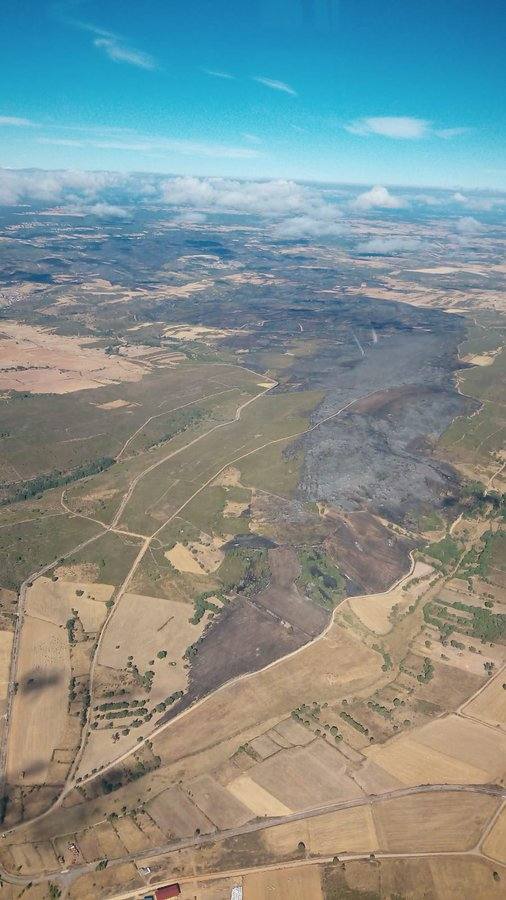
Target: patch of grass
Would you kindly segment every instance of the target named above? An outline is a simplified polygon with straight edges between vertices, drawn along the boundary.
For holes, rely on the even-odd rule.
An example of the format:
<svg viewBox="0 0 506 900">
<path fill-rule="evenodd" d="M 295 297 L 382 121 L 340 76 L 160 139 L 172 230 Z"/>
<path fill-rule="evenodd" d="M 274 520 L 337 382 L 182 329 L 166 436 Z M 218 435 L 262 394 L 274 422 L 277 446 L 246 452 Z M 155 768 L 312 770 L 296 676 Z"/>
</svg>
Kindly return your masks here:
<svg viewBox="0 0 506 900">
<path fill-rule="evenodd" d="M 99 531 L 98 526 L 94 523 L 66 516 L 52 518 L 47 521 L 42 519 L 2 529 L 0 533 L 0 556 L 2 560 L 1 586 L 9 589 L 18 590 L 22 582 L 33 572 L 56 559 L 62 559 L 67 552 Z M 96 543 L 100 544 L 101 536 Z"/>
<path fill-rule="evenodd" d="M 445 527 L 445 523 L 442 517 L 434 510 L 420 516 L 418 520 L 418 528 L 421 532 L 440 531 Z"/>
<path fill-rule="evenodd" d="M 423 551 L 425 555 L 438 560 L 444 565 L 449 564 L 457 558 L 460 552 L 458 544 L 448 535 L 440 541 L 428 545 Z"/>
<path fill-rule="evenodd" d="M 296 582 L 301 590 L 315 602 L 327 608 L 331 609 L 337 604 L 344 594 L 345 582 L 339 571 L 338 567 L 334 565 L 322 551 L 314 549 L 300 551 L 299 560 L 302 572 Z"/>
<path fill-rule="evenodd" d="M 108 584 L 120 584 L 126 576 L 138 552 L 141 540 L 124 536 L 111 532 L 107 532 L 97 541 L 77 553 L 70 556 L 63 564 L 67 566 L 85 564 L 92 564 L 98 567 L 97 581 Z"/>
</svg>

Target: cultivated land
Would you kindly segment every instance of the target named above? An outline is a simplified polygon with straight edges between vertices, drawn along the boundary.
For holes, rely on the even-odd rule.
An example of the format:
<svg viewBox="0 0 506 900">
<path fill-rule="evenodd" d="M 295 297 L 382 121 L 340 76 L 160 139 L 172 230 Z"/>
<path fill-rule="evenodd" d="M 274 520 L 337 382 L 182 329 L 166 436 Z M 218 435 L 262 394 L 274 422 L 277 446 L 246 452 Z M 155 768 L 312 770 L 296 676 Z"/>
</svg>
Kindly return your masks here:
<svg viewBox="0 0 506 900">
<path fill-rule="evenodd" d="M 131 223 L 72 224 L 56 210 L 39 219 L 36 209 L 30 221 L 1 219 L 0 428 L 0 772 L 2 779 L 0 861 L 3 897 L 140 898 L 166 882 L 179 881 L 182 899 L 223 900 L 239 885 L 246 900 L 349 897 L 492 898 L 502 896 L 506 882 L 506 580 L 504 516 L 505 267 L 498 264 L 502 228 L 466 247 L 451 238 L 451 222 L 374 217 L 353 223 L 356 234 L 438 236 L 429 258 L 415 250 L 396 257 L 358 253 L 344 242 L 280 241 L 266 234 L 261 222 L 174 225 L 155 210 L 142 210 Z"/>
</svg>

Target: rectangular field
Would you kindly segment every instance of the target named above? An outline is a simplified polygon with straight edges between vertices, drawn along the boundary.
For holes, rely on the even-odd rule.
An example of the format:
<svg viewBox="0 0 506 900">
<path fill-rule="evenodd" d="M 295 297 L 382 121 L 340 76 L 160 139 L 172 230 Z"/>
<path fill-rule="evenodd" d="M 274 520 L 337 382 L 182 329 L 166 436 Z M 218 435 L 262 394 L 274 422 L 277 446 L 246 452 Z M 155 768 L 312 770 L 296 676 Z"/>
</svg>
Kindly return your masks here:
<svg viewBox="0 0 506 900">
<path fill-rule="evenodd" d="M 18 668 L 18 679 L 19 687 L 14 698 L 12 722 L 9 738 L 7 769 L 7 779 L 12 784 L 44 784 L 47 780 L 48 771 L 54 751 L 64 745 L 63 741 L 67 720 L 67 703 L 71 670 L 69 644 L 66 630 L 52 623 L 26 616 L 21 635 Z"/>
<path fill-rule="evenodd" d="M 485 825 L 498 806 L 498 798 L 470 793 L 446 793 L 442 792 L 392 799 L 373 805 L 373 813 L 380 849 L 392 852 L 462 851 L 473 847 L 477 843 Z"/>
<path fill-rule="evenodd" d="M 319 900 L 323 897 L 321 888 L 319 866 L 311 866 L 291 867 L 283 869 L 251 873 L 245 876 L 243 880 L 243 892 L 244 900 L 266 900 L 270 898 L 278 900 Z"/>
<path fill-rule="evenodd" d="M 297 810 L 319 805 L 331 800 L 350 799 L 361 795 L 360 789 L 345 773 L 344 758 L 333 748 L 322 741 L 317 741 L 305 748 L 295 748 L 284 750 L 250 770 L 248 774 L 250 778 L 290 809 Z"/>
<path fill-rule="evenodd" d="M 506 682 L 506 676 L 503 674 L 495 678 L 491 683 L 487 684 L 484 690 L 473 699 L 464 707 L 463 712 L 467 715 L 471 716 L 487 724 L 496 726 L 504 730 L 506 727 L 506 689 L 504 685 Z"/>
<path fill-rule="evenodd" d="M 220 829 L 233 828 L 241 825 L 252 819 L 251 810 L 236 797 L 208 775 L 203 775 L 190 783 L 186 788 L 188 794 L 193 803 Z"/>
</svg>

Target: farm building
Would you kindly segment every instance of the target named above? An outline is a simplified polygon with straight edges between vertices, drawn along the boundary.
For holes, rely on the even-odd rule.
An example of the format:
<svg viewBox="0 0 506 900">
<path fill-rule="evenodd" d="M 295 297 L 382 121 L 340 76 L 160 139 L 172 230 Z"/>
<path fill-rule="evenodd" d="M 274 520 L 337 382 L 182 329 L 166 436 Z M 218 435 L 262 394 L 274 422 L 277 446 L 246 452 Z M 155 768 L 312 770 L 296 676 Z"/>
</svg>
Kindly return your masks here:
<svg viewBox="0 0 506 900">
<path fill-rule="evenodd" d="M 174 884 L 167 885 L 157 889 L 155 893 L 156 900 L 169 900 L 167 899 L 179 896 L 181 892 L 180 887 L 178 883 L 172 883 Z"/>
</svg>

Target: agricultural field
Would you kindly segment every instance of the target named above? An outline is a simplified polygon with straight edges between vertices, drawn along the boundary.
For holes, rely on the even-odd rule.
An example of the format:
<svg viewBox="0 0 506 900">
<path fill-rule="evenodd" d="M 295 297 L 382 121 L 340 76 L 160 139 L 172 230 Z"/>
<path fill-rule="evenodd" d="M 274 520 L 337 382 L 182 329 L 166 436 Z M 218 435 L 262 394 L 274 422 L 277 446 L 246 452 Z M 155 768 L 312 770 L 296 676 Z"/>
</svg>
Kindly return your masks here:
<svg viewBox="0 0 506 900">
<path fill-rule="evenodd" d="M 232 888 L 241 886 L 245 900 L 302 898 L 463 897 L 499 897 L 506 878 L 504 804 L 506 776 L 506 539 L 504 507 L 504 268 L 497 263 L 501 235 L 475 236 L 475 265 L 443 224 L 396 209 L 357 215 L 353 240 L 278 239 L 255 217 L 175 223 L 154 206 L 128 220 L 93 224 L 61 216 L 57 208 L 40 220 L 0 221 L 0 409 L 0 767 L 4 788 L 0 804 L 0 875 L 5 896 L 50 897 L 87 898 L 142 897 L 161 884 L 180 881 L 182 900 L 230 900 Z M 438 236 L 431 258 L 415 248 L 398 255 L 358 252 L 352 243 L 372 231 L 380 242 L 406 230 L 417 248 Z"/>
</svg>

